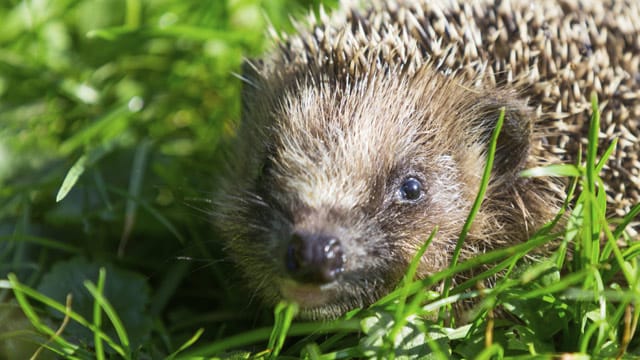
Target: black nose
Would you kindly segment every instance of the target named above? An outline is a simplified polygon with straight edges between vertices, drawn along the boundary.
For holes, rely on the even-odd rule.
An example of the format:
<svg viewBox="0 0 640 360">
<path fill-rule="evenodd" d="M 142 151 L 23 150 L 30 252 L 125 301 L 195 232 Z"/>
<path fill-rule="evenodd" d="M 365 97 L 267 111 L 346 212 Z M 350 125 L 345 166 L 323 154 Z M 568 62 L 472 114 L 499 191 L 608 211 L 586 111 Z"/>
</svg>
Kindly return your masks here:
<svg viewBox="0 0 640 360">
<path fill-rule="evenodd" d="M 344 263 L 343 254 L 340 242 L 336 237 L 314 234 L 293 233 L 291 237 L 286 256 L 286 268 L 290 275 L 293 279 L 302 283 L 319 284 L 329 283 L 334 280 L 343 270 Z"/>
</svg>

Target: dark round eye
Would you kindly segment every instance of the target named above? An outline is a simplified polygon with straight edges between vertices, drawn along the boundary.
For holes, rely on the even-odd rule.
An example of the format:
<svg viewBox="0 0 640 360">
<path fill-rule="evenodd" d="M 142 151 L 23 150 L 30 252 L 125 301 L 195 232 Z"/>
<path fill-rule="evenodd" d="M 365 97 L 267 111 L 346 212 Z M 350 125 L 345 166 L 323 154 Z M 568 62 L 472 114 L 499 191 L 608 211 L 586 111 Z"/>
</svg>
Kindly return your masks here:
<svg viewBox="0 0 640 360">
<path fill-rule="evenodd" d="M 416 200 L 420 198 L 422 194 L 422 183 L 417 179 L 412 177 L 405 179 L 400 188 L 400 195 L 403 200 Z"/>
</svg>

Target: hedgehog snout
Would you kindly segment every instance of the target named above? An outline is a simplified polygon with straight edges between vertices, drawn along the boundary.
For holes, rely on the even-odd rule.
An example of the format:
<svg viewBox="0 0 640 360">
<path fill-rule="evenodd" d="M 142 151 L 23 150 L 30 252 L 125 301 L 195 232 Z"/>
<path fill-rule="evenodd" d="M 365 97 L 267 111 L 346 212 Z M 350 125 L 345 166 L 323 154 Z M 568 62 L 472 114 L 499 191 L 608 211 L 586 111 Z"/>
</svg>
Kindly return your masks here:
<svg viewBox="0 0 640 360">
<path fill-rule="evenodd" d="M 343 272 L 345 261 L 341 243 L 337 237 L 323 234 L 294 232 L 290 237 L 285 259 L 285 266 L 288 273 L 293 279 L 301 283 L 321 285 L 332 282 Z"/>
</svg>

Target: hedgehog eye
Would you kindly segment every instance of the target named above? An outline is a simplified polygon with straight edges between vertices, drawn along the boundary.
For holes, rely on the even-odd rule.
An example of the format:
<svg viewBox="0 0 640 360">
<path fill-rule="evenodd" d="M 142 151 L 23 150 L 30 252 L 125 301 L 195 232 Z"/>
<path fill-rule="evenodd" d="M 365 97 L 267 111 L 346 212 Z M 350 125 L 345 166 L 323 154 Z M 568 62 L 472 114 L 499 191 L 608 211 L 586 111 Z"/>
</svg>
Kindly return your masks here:
<svg viewBox="0 0 640 360">
<path fill-rule="evenodd" d="M 400 187 L 399 191 L 399 195 L 402 200 L 414 201 L 419 199 L 423 193 L 423 188 L 421 183 L 417 178 L 411 177 L 404 180 L 404 181 Z"/>
</svg>

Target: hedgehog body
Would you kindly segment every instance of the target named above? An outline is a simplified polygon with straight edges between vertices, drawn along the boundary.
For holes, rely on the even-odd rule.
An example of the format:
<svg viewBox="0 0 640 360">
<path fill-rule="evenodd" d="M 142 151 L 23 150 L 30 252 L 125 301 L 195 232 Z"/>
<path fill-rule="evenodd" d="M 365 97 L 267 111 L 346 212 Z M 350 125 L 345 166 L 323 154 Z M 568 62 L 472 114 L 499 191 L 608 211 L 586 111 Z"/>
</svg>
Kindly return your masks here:
<svg viewBox="0 0 640 360">
<path fill-rule="evenodd" d="M 619 144 L 603 171 L 611 210 L 623 214 L 640 201 L 640 23 L 640 8 L 634 1 L 506 1 L 410 0 L 373 3 L 367 7 L 344 6 L 331 15 L 312 16 L 294 35 L 278 37 L 275 49 L 262 60 L 251 62 L 245 75 L 248 85 L 243 95 L 244 111 L 230 177 L 219 204 L 219 226 L 228 236 L 227 248 L 251 284 L 269 303 L 284 298 L 300 303 L 303 317 L 332 318 L 354 307 L 368 305 L 394 288 L 417 250 L 437 226 L 438 233 L 420 263 L 417 275 L 424 277 L 446 267 L 479 186 L 489 140 L 502 107 L 507 111 L 498 143 L 493 171 L 486 197 L 462 249 L 462 260 L 480 252 L 525 241 L 535 230 L 554 216 L 563 200 L 563 184 L 551 178 L 519 178 L 522 169 L 553 163 L 573 162 L 585 143 L 591 115 L 590 93 L 598 94 L 602 114 L 601 145 L 606 147 L 615 136 Z"/>
</svg>

